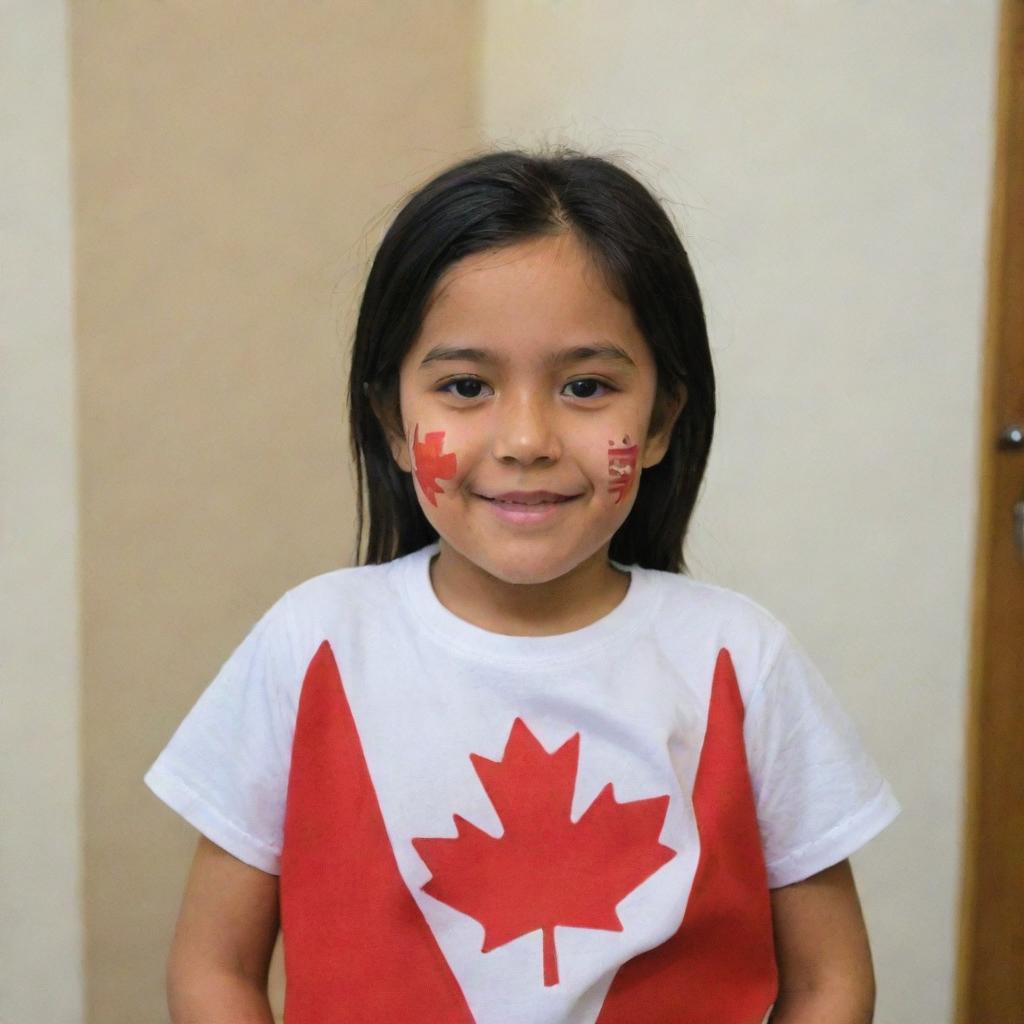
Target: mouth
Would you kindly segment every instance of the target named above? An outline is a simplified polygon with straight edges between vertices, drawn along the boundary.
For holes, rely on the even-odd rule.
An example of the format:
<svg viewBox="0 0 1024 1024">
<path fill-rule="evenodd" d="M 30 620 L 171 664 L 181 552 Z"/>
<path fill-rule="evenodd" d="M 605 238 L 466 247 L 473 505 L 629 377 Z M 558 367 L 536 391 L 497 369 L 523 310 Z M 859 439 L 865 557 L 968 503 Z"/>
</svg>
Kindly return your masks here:
<svg viewBox="0 0 1024 1024">
<path fill-rule="evenodd" d="M 529 507 L 538 505 L 559 504 L 581 496 L 577 494 L 563 494 L 540 490 L 528 492 L 524 491 L 511 491 L 494 495 L 476 494 L 477 497 L 499 504 L 520 507 Z"/>
<path fill-rule="evenodd" d="M 495 516 L 506 525 L 523 529 L 533 526 L 540 528 L 549 522 L 560 520 L 563 507 L 578 499 L 582 495 L 560 496 L 547 500 L 526 502 L 495 498 L 489 498 L 483 495 L 476 496 L 486 502 Z"/>
<path fill-rule="evenodd" d="M 500 498 L 485 498 L 484 500 L 501 509 L 508 509 L 513 512 L 538 512 L 544 509 L 548 509 L 553 508 L 557 505 L 563 505 L 572 499 L 568 498 L 560 498 L 555 501 L 541 502 L 510 502 L 504 501 Z"/>
</svg>

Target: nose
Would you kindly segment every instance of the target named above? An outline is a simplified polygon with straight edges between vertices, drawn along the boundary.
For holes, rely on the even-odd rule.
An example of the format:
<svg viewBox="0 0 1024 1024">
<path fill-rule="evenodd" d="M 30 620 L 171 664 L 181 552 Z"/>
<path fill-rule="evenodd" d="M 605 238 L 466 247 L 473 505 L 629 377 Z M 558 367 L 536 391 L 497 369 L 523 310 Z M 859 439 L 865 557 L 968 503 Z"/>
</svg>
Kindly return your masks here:
<svg viewBox="0 0 1024 1024">
<path fill-rule="evenodd" d="M 499 461 L 513 460 L 527 465 L 541 458 L 556 462 L 562 451 L 557 422 L 547 398 L 537 391 L 524 391 L 513 394 L 506 393 L 496 407 L 496 417 L 492 442 L 492 453 Z"/>
</svg>

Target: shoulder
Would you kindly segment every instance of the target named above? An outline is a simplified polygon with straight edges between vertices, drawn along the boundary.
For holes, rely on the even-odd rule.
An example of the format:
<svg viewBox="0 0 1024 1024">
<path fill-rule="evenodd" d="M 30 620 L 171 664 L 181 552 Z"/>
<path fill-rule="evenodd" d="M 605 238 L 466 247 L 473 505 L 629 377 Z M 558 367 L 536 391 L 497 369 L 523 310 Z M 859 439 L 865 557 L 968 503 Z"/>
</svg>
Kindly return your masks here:
<svg viewBox="0 0 1024 1024">
<path fill-rule="evenodd" d="M 398 560 L 385 563 L 337 568 L 317 574 L 290 587 L 280 599 L 294 611 L 311 612 L 324 608 L 335 608 L 339 603 L 366 602 L 372 603 L 396 599 L 398 585 Z"/>
<path fill-rule="evenodd" d="M 734 631 L 759 634 L 778 642 L 787 631 L 784 623 L 770 610 L 746 594 L 724 586 L 696 579 L 688 575 L 658 570 L 644 569 L 651 584 L 663 596 L 659 606 L 661 618 L 671 621 L 682 614 L 706 626 L 724 627 Z"/>
<path fill-rule="evenodd" d="M 395 628 L 396 618 L 404 602 L 401 558 L 385 563 L 336 568 L 305 579 L 288 589 L 276 603 L 281 619 L 289 633 L 297 657 L 305 663 L 326 637 L 336 648 L 380 636 Z"/>
<path fill-rule="evenodd" d="M 385 563 L 335 568 L 310 577 L 292 586 L 283 594 L 278 603 L 285 607 L 290 615 L 299 619 L 315 618 L 321 615 L 333 616 L 342 611 L 349 616 L 359 614 L 361 610 L 391 606 L 401 598 L 400 560 Z"/>
<path fill-rule="evenodd" d="M 729 652 L 745 697 L 749 697 L 765 677 L 790 637 L 789 630 L 776 614 L 748 595 L 734 589 L 677 573 L 646 569 L 646 578 L 659 597 L 651 628 L 656 632 L 659 646 L 680 658 L 688 658 L 701 651 L 712 665 L 723 648 Z"/>
</svg>

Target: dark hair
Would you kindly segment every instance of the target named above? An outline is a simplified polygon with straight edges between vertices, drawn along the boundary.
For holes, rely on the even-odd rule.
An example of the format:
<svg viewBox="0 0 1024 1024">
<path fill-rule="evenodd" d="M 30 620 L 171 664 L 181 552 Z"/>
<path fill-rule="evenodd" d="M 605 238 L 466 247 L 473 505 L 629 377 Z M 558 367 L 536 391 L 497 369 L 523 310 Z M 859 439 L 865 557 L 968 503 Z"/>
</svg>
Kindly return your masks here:
<svg viewBox="0 0 1024 1024">
<path fill-rule="evenodd" d="M 354 337 L 348 398 L 351 447 L 357 474 L 357 561 L 363 533 L 363 463 L 368 487 L 369 537 L 365 564 L 386 562 L 432 543 L 438 536 L 420 508 L 411 477 L 397 466 L 376 409 L 401 434 L 398 374 L 402 360 L 417 339 L 436 282 L 451 265 L 471 254 L 571 231 L 586 248 L 615 295 L 627 303 L 652 352 L 657 370 L 657 391 L 649 433 L 656 432 L 673 397 L 686 390 L 686 405 L 676 420 L 666 454 L 658 464 L 642 472 L 633 508 L 610 542 L 609 557 L 618 563 L 686 573 L 683 543 L 709 455 L 715 414 L 715 387 L 705 319 L 697 282 L 678 234 L 660 203 L 634 176 L 606 159 L 560 146 L 551 152 L 497 151 L 474 156 L 449 167 L 413 193 L 395 216 L 373 259 L 362 298 Z"/>
</svg>

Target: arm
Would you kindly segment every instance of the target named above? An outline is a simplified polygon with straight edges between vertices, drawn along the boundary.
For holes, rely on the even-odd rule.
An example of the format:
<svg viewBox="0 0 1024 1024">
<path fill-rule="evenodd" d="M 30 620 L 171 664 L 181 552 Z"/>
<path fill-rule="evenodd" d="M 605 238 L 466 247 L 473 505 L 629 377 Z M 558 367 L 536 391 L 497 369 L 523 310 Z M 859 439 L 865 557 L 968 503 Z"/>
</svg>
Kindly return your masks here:
<svg viewBox="0 0 1024 1024">
<path fill-rule="evenodd" d="M 167 993 L 169 1013 L 174 1024 L 274 1024 L 266 990 L 269 966 L 278 932 L 278 877 L 247 865 L 200 834 L 175 931 L 167 967 Z"/>
<path fill-rule="evenodd" d="M 845 860 L 797 883 L 770 891 L 780 992 L 768 1024 L 872 1024 L 875 1000 L 875 982 L 867 933 L 849 862 Z"/>
</svg>

